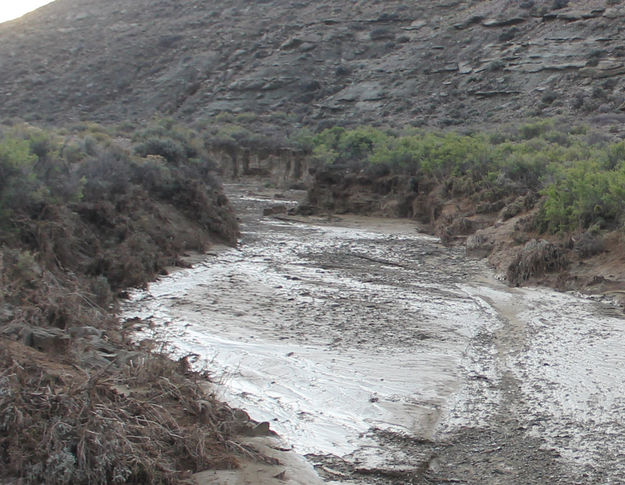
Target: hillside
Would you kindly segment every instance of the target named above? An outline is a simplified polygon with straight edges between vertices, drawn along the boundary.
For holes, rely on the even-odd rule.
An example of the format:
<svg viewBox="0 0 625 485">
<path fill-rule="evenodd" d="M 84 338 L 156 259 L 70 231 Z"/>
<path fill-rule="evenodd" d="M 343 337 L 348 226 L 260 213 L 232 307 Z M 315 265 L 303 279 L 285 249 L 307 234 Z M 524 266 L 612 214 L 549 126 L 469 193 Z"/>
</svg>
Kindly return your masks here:
<svg viewBox="0 0 625 485">
<path fill-rule="evenodd" d="M 330 2 L 211 0 L 109 0 L 59 0 L 21 19 L 0 25 L 0 116 L 48 122 L 140 120 L 159 113 L 185 120 L 208 118 L 223 111 L 292 115 L 298 123 L 314 126 L 348 122 L 354 124 L 424 124 L 441 126 L 496 122 L 531 116 L 570 116 L 616 127 L 623 119 L 625 57 L 623 23 L 625 8 L 618 0 L 527 1 L 485 0 Z"/>
<path fill-rule="evenodd" d="M 174 266 L 188 266 L 192 252 L 202 252 L 215 243 L 243 247 L 260 233 L 250 231 L 240 202 L 230 202 L 219 177 L 241 182 L 254 175 L 254 188 L 236 184 L 253 210 L 282 223 L 337 220 L 343 213 L 403 218 L 447 245 L 465 245 L 467 258 L 453 247 L 452 264 L 482 265 L 474 258 L 487 258 L 499 278 L 514 286 L 538 284 L 591 293 L 597 301 L 619 302 L 609 316 L 625 306 L 625 0 L 458 0 L 318 2 L 275 0 L 58 0 L 22 18 L 0 25 L 0 422 L 7 431 L 0 439 L 0 480 L 42 483 L 186 483 L 198 471 L 211 484 L 211 470 L 284 463 L 242 439 L 273 435 L 268 422 L 253 422 L 246 413 L 219 402 L 206 375 L 191 372 L 192 353 L 175 362 L 164 357 L 165 341 L 145 339 L 137 347 L 134 332 L 152 326 L 152 318 L 119 320 L 119 301 Z M 506 370 L 499 387 L 502 398 L 490 436 L 480 426 L 464 429 L 447 443 L 393 437 L 411 450 L 428 451 L 427 460 L 402 475 L 380 469 L 320 467 L 334 479 L 351 483 L 404 483 L 404 477 L 465 475 L 464 464 L 478 462 L 476 477 L 518 471 L 519 483 L 542 483 L 543 472 L 571 484 L 552 449 L 536 445 L 534 423 L 544 421 L 541 406 L 536 419 L 515 422 L 524 389 Z M 367 254 L 356 254 L 348 242 L 319 263 L 320 274 L 355 257 L 375 269 L 362 283 L 370 286 L 388 268 L 388 283 L 404 270 L 406 301 L 412 300 L 421 269 L 403 263 L 439 262 L 443 246 L 417 253 L 414 246 L 398 260 L 393 238 L 388 261 L 379 258 L 379 239 L 375 236 Z M 479 296 L 479 309 L 487 302 L 500 322 L 513 322 L 511 333 L 499 329 L 458 347 L 487 357 L 479 365 L 513 371 L 526 365 L 526 346 L 509 344 L 524 332 L 524 314 Z M 234 264 L 222 289 L 260 301 L 304 279 L 283 270 L 283 241 L 271 237 L 251 253 L 237 250 L 237 258 L 264 258 L 277 248 L 277 284 L 256 293 L 229 283 L 248 280 Z M 434 281 L 433 303 L 452 294 L 448 289 L 478 274 L 449 264 Z M 387 309 L 372 311 L 361 286 L 354 299 L 318 308 L 346 308 L 346 322 L 363 323 L 350 310 L 360 306 L 378 322 L 389 322 Z M 212 298 L 221 288 L 203 281 L 202 291 L 231 318 L 244 316 L 235 300 Z M 479 400 L 496 384 L 478 367 L 466 377 Z M 618 433 L 595 426 L 598 420 L 578 424 L 599 442 Z M 307 198 L 294 210 L 285 196 L 292 189 L 307 189 Z M 278 301 L 301 315 L 319 315 L 295 304 L 290 294 Z M 431 321 L 426 319 L 413 348 L 428 344 Z M 604 453 L 590 476 L 595 484 L 612 456 Z M 273 483 L 298 472 L 285 462 L 286 471 L 269 469 Z M 294 252 L 306 254 L 305 270 L 313 252 L 293 240 Z M 556 435 L 561 444 L 569 439 L 570 421 Z M 280 326 L 289 321 L 262 302 Z M 602 416 L 602 407 L 584 407 L 584 415 Z M 289 348 L 279 355 L 295 362 L 299 357 Z M 590 341 L 577 324 L 569 333 Z M 402 310 L 390 293 L 384 304 Z M 539 358 L 539 374 L 548 366 L 548 356 Z M 304 287 L 298 296 L 316 301 Z M 257 326 L 257 306 L 248 313 Z M 541 342 L 528 330 L 526 342 Z M 379 403 L 375 392 L 365 402 Z M 310 336 L 296 324 L 300 336 Z"/>
</svg>

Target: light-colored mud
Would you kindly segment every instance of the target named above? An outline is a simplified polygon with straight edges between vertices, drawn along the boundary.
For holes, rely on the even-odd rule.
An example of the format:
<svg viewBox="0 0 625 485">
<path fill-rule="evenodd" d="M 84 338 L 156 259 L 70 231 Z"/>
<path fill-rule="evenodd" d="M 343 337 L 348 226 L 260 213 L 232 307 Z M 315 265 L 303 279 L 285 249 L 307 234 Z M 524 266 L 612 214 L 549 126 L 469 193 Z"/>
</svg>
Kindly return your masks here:
<svg viewBox="0 0 625 485">
<path fill-rule="evenodd" d="M 245 187 L 229 187 L 242 217 L 243 237 L 238 249 L 221 248 L 190 269 L 179 271 L 151 285 L 149 292 L 135 292 L 125 314 L 152 320 L 153 331 L 179 354 L 195 354 L 197 366 L 207 366 L 223 383 L 219 390 L 231 404 L 245 408 L 257 421 L 267 421 L 300 455 L 306 455 L 326 482 L 349 483 L 619 483 L 625 479 L 625 462 L 617 457 L 625 442 L 625 406 L 624 321 L 610 304 L 541 289 L 509 289 L 491 277 L 483 263 L 465 258 L 461 249 L 443 248 L 435 239 L 418 233 L 411 222 L 360 218 L 287 220 L 261 218 L 262 209 L 279 202 L 247 192 Z"/>
</svg>

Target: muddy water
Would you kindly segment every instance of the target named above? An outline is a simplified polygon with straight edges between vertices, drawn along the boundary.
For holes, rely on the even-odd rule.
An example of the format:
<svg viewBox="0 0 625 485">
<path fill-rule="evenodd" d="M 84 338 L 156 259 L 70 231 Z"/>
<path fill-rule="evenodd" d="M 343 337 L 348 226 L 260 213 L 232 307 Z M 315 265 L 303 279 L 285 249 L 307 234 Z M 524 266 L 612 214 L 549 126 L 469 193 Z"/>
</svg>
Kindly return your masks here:
<svg viewBox="0 0 625 485">
<path fill-rule="evenodd" d="M 266 421 L 299 453 L 306 456 L 328 483 L 622 483 L 625 479 L 625 364 L 625 326 L 619 311 L 607 303 L 541 289 L 509 289 L 497 281 L 482 262 L 465 258 L 461 249 L 443 248 L 436 239 L 419 233 L 411 222 L 346 217 L 330 219 L 283 220 L 261 217 L 262 208 L 279 202 L 250 193 L 247 186 L 228 187 L 242 217 L 243 236 L 238 249 L 220 248 L 190 269 L 176 272 L 134 295 L 124 314 L 151 319 L 157 338 L 171 342 L 171 350 L 181 355 L 194 354 L 197 367 L 207 366 L 222 383 L 219 390 L 225 400 L 248 411 L 257 421 Z"/>
</svg>

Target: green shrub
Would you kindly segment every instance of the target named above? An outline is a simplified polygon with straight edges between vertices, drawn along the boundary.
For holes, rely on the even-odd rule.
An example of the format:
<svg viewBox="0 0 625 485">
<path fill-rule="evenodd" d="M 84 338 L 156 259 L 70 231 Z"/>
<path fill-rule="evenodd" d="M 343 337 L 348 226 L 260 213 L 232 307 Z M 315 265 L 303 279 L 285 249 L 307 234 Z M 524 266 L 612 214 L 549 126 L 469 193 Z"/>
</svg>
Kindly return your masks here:
<svg viewBox="0 0 625 485">
<path fill-rule="evenodd" d="M 65 161 L 70 164 L 75 164 L 79 162 L 85 158 L 86 154 L 81 147 L 76 144 L 72 143 L 67 143 L 69 144 L 64 145 L 62 149 L 62 155 Z"/>
<path fill-rule="evenodd" d="M 155 120 L 144 129 L 135 133 L 133 137 L 135 144 L 135 151 L 139 156 L 158 155 L 162 156 L 171 163 L 179 164 L 198 157 L 203 156 L 203 141 L 197 133 L 189 128 L 178 124 L 173 120 L 166 118 Z"/>
<path fill-rule="evenodd" d="M 552 129 L 553 125 L 553 120 L 543 120 L 524 124 L 519 127 L 519 134 L 523 140 L 528 140 L 539 137 Z"/>
<path fill-rule="evenodd" d="M 240 125 L 233 123 L 226 123 L 222 124 L 213 125 L 207 128 L 205 136 L 205 145 L 225 145 L 246 146 L 251 144 L 256 141 L 260 141 L 260 137 L 256 135 L 246 128 Z"/>
<path fill-rule="evenodd" d="M 292 145 L 296 148 L 308 153 L 312 153 L 315 146 L 315 140 L 314 142 L 315 135 L 310 129 L 304 128 L 305 129 L 298 130 L 289 140 Z"/>
<path fill-rule="evenodd" d="M 135 153 L 141 156 L 156 155 L 161 156 L 169 162 L 175 164 L 179 164 L 187 160 L 187 155 L 185 152 L 184 147 L 171 138 L 165 138 L 153 137 L 135 146 Z"/>
<path fill-rule="evenodd" d="M 545 200 L 535 223 L 545 232 L 568 232 L 595 226 L 606 228 L 625 224 L 625 142 L 608 144 L 605 138 L 589 137 L 589 131 L 583 124 L 571 128 L 565 121 L 548 119 L 522 124 L 516 128 L 516 136 L 510 128 L 507 135 L 501 132 L 460 134 L 452 132 L 413 130 L 401 134 L 370 127 L 347 129 L 339 126 L 323 130 L 319 133 L 300 132 L 300 143 L 311 149 L 313 158 L 327 164 L 352 165 L 366 169 L 371 173 L 404 172 L 417 179 L 442 184 L 450 196 L 473 196 L 474 200 L 493 202 L 512 195 L 522 196 L 528 193 L 541 193 Z M 388 168 L 372 171 L 367 168 L 372 166 Z"/>
<path fill-rule="evenodd" d="M 343 161 L 347 162 L 352 161 L 366 160 L 373 153 L 377 146 L 384 144 L 387 139 L 387 135 L 377 129 L 370 127 L 361 127 L 355 129 L 343 132 L 337 139 L 336 148 L 339 154 L 339 158 Z"/>
<path fill-rule="evenodd" d="M 594 225 L 598 225 L 603 228 L 612 227 L 622 222 L 623 211 L 625 207 L 625 170 L 603 170 L 598 161 L 586 160 L 577 163 L 570 167 L 562 169 L 556 182 L 546 187 L 544 191 L 546 197 L 540 217 L 544 229 L 551 232 L 568 232 L 577 229 L 586 229 Z"/>
<path fill-rule="evenodd" d="M 246 112 L 242 112 L 244 113 L 239 113 L 234 116 L 234 121 L 237 123 L 250 123 L 255 121 L 258 119 L 258 115 L 256 113 Z"/>
<path fill-rule="evenodd" d="M 0 218 L 7 218 L 15 209 L 26 208 L 38 201 L 44 196 L 44 191 L 39 182 L 35 170 L 35 165 L 38 160 L 37 156 L 31 152 L 31 146 L 29 141 L 12 137 L 5 137 L 0 142 Z"/>
</svg>

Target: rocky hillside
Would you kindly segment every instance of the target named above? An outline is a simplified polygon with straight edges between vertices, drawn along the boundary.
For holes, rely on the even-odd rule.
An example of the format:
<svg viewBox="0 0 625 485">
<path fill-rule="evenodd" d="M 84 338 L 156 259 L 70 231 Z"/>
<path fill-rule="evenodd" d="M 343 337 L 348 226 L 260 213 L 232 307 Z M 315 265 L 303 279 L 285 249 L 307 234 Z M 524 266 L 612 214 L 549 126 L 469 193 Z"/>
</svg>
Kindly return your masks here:
<svg viewBox="0 0 625 485">
<path fill-rule="evenodd" d="M 59 122 L 87 119 L 103 121 L 144 119 L 158 113 L 186 120 L 205 118 L 224 111 L 295 115 L 295 122 L 315 126 L 339 122 L 445 125 L 487 123 L 537 115 L 567 115 L 615 125 L 625 117 L 621 111 L 625 97 L 625 32 L 622 28 L 625 8 L 619 0 L 457 0 L 337 2 L 328 1 L 246 0 L 59 0 L 23 18 L 0 25 L 0 116 Z"/>
</svg>

